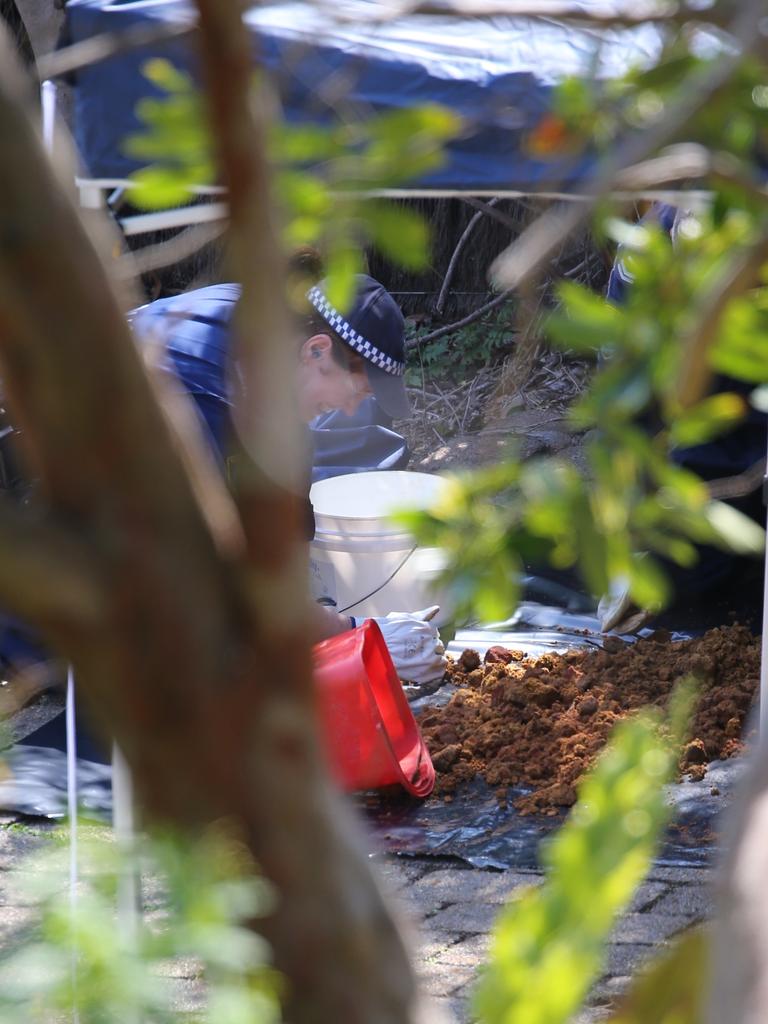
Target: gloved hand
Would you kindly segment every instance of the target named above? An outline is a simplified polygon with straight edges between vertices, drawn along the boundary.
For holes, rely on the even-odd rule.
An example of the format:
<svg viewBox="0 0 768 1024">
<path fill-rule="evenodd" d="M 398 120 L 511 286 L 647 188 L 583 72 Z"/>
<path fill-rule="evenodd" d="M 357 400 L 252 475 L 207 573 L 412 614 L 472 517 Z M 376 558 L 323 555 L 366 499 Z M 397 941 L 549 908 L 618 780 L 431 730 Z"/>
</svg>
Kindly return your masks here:
<svg viewBox="0 0 768 1024">
<path fill-rule="evenodd" d="M 437 628 L 430 623 L 439 611 L 439 606 L 434 606 L 414 613 L 393 612 L 383 617 L 374 617 L 381 630 L 388 649 L 400 678 L 408 682 L 425 683 L 440 678 L 445 672 L 447 661 L 444 647 Z"/>
</svg>

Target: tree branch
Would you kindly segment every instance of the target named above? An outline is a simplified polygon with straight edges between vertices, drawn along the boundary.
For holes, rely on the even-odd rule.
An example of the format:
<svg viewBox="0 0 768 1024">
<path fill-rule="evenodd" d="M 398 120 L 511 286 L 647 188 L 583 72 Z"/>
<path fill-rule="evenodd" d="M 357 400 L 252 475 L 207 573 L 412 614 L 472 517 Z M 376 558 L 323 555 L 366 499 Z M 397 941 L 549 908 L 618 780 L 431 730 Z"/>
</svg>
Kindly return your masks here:
<svg viewBox="0 0 768 1024">
<path fill-rule="evenodd" d="M 74 629 L 82 633 L 98 627 L 104 602 L 104 586 L 89 548 L 72 533 L 43 518 L 32 518 L 28 507 L 22 510 L 5 497 L 0 497 L 0 535 L 3 539 L 3 555 L 0 561 L 0 604 L 26 619 L 56 633 Z"/>
<path fill-rule="evenodd" d="M 510 288 L 501 293 L 494 298 L 460 320 L 451 324 L 441 327 L 424 335 L 409 339 L 406 346 L 408 350 L 416 349 L 439 338 L 455 332 L 475 322 L 491 311 L 507 301 L 513 294 L 516 289 Z"/>
<path fill-rule="evenodd" d="M 251 634 L 264 661 L 255 683 L 262 698 L 261 713 L 250 734 L 247 756 L 254 777 L 245 794 L 247 836 L 256 859 L 280 892 L 279 910 L 262 927 L 273 946 L 276 964 L 290 980 L 285 1017 L 299 1024 L 322 1021 L 401 1023 L 413 1021 L 415 985 L 402 942 L 374 884 L 353 824 L 329 786 L 315 731 L 308 642 L 307 569 L 297 520 L 299 427 L 291 385 L 296 373 L 297 347 L 286 316 L 284 262 L 270 198 L 270 176 L 264 146 L 264 102 L 250 107 L 251 53 L 237 0 L 198 0 L 202 64 L 208 87 L 210 117 L 223 181 L 228 190 L 231 219 L 230 238 L 234 270 L 244 287 L 237 311 L 235 356 L 243 381 L 243 393 L 235 411 L 242 460 L 236 494 L 249 546 L 246 585 L 252 600 Z M 280 813 L 275 813 L 275 788 L 270 779 L 279 784 Z"/>
<path fill-rule="evenodd" d="M 758 239 L 749 247 L 731 259 L 718 280 L 713 283 L 696 315 L 692 328 L 680 339 L 682 354 L 676 396 L 684 408 L 692 406 L 707 394 L 713 371 L 707 356 L 718 335 L 723 314 L 732 299 L 757 283 L 761 269 L 768 258 L 768 231 L 763 231 Z"/>
<path fill-rule="evenodd" d="M 40 81 L 63 77 L 132 50 L 151 46 L 157 43 L 189 36 L 196 31 L 196 25 L 160 22 L 154 22 L 150 25 L 138 24 L 120 32 L 103 33 L 48 54 L 40 56 L 37 61 L 37 73 Z"/>
<path fill-rule="evenodd" d="M 664 118 L 629 141 L 614 158 L 609 159 L 586 190 L 583 203 L 565 208 L 559 204 L 541 216 L 503 253 L 492 263 L 491 274 L 498 287 L 509 288 L 520 287 L 525 281 L 535 276 L 566 238 L 587 220 L 598 202 L 615 188 L 616 180 L 624 168 L 640 162 L 675 136 L 694 114 L 703 108 L 710 99 L 730 78 L 740 65 L 745 55 L 762 46 L 761 24 L 764 17 L 762 0 L 747 0 L 728 28 L 733 44 L 732 50 L 721 55 L 715 65 L 706 67 L 690 76 L 682 93 L 669 107 Z"/>
</svg>

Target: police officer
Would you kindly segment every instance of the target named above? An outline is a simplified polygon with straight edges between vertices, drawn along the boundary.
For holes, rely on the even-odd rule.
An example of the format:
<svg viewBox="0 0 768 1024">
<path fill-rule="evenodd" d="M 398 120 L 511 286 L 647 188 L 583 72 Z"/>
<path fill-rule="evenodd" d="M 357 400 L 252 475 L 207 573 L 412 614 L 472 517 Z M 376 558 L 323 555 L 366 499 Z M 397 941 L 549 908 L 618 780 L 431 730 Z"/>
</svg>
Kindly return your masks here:
<svg viewBox="0 0 768 1024">
<path fill-rule="evenodd" d="M 385 412 L 394 418 L 403 418 L 411 412 L 404 382 L 405 360 L 404 321 L 398 306 L 380 282 L 362 273 L 355 278 L 355 297 L 350 310 L 342 312 L 331 304 L 323 281 L 311 288 L 307 294 L 310 309 L 298 351 L 296 385 L 300 417 L 306 424 L 320 414 L 339 409 L 351 415 L 372 394 Z M 230 324 L 240 293 L 239 285 L 220 284 L 156 301 L 135 311 L 131 319 L 138 339 L 159 342 L 163 366 L 174 373 L 196 405 L 211 447 L 222 464 L 226 459 L 236 376 L 230 363 Z M 415 613 L 396 612 L 377 620 L 400 677 L 415 682 L 428 682 L 441 676 L 445 669 L 444 649 L 436 628 L 431 623 L 436 607 Z M 317 605 L 317 640 L 337 634 L 359 624 L 353 619 Z"/>
</svg>

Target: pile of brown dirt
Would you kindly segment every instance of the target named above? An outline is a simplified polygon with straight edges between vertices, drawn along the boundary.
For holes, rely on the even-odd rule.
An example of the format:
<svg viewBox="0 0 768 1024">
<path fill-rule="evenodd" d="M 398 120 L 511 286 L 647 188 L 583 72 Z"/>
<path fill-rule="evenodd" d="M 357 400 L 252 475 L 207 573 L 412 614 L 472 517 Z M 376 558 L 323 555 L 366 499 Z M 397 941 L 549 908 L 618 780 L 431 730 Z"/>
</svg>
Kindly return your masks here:
<svg viewBox="0 0 768 1024">
<path fill-rule="evenodd" d="M 491 647 L 483 665 L 477 652 L 468 650 L 449 667 L 449 682 L 457 688 L 446 707 L 428 710 L 419 719 L 437 773 L 436 792 L 448 799 L 458 785 L 479 775 L 496 790 L 500 803 L 506 804 L 508 786 L 532 787 L 534 792 L 514 804 L 521 813 L 556 814 L 556 808 L 574 804 L 576 785 L 604 745 L 615 723 L 645 705 L 665 705 L 676 681 L 690 673 L 699 679 L 700 693 L 691 734 L 680 760 L 680 775 L 701 780 L 711 760 L 732 757 L 744 748 L 743 725 L 758 688 L 760 669 L 760 640 L 739 624 L 710 630 L 701 638 L 672 643 L 668 632 L 660 631 L 631 645 L 609 636 L 602 651 L 581 650 L 529 658 L 521 652 Z"/>
</svg>

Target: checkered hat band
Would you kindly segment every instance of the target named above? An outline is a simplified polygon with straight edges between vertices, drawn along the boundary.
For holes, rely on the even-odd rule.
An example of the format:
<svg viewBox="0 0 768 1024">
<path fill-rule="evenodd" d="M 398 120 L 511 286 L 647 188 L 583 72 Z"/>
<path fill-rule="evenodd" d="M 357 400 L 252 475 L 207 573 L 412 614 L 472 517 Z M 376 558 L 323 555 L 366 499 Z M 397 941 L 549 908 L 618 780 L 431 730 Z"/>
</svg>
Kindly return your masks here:
<svg viewBox="0 0 768 1024">
<path fill-rule="evenodd" d="M 401 377 L 405 371 L 405 364 L 392 358 L 358 333 L 336 309 L 330 304 L 321 290 L 314 286 L 309 292 L 307 296 L 310 302 L 337 335 L 346 343 L 367 360 L 390 374 Z"/>
</svg>

